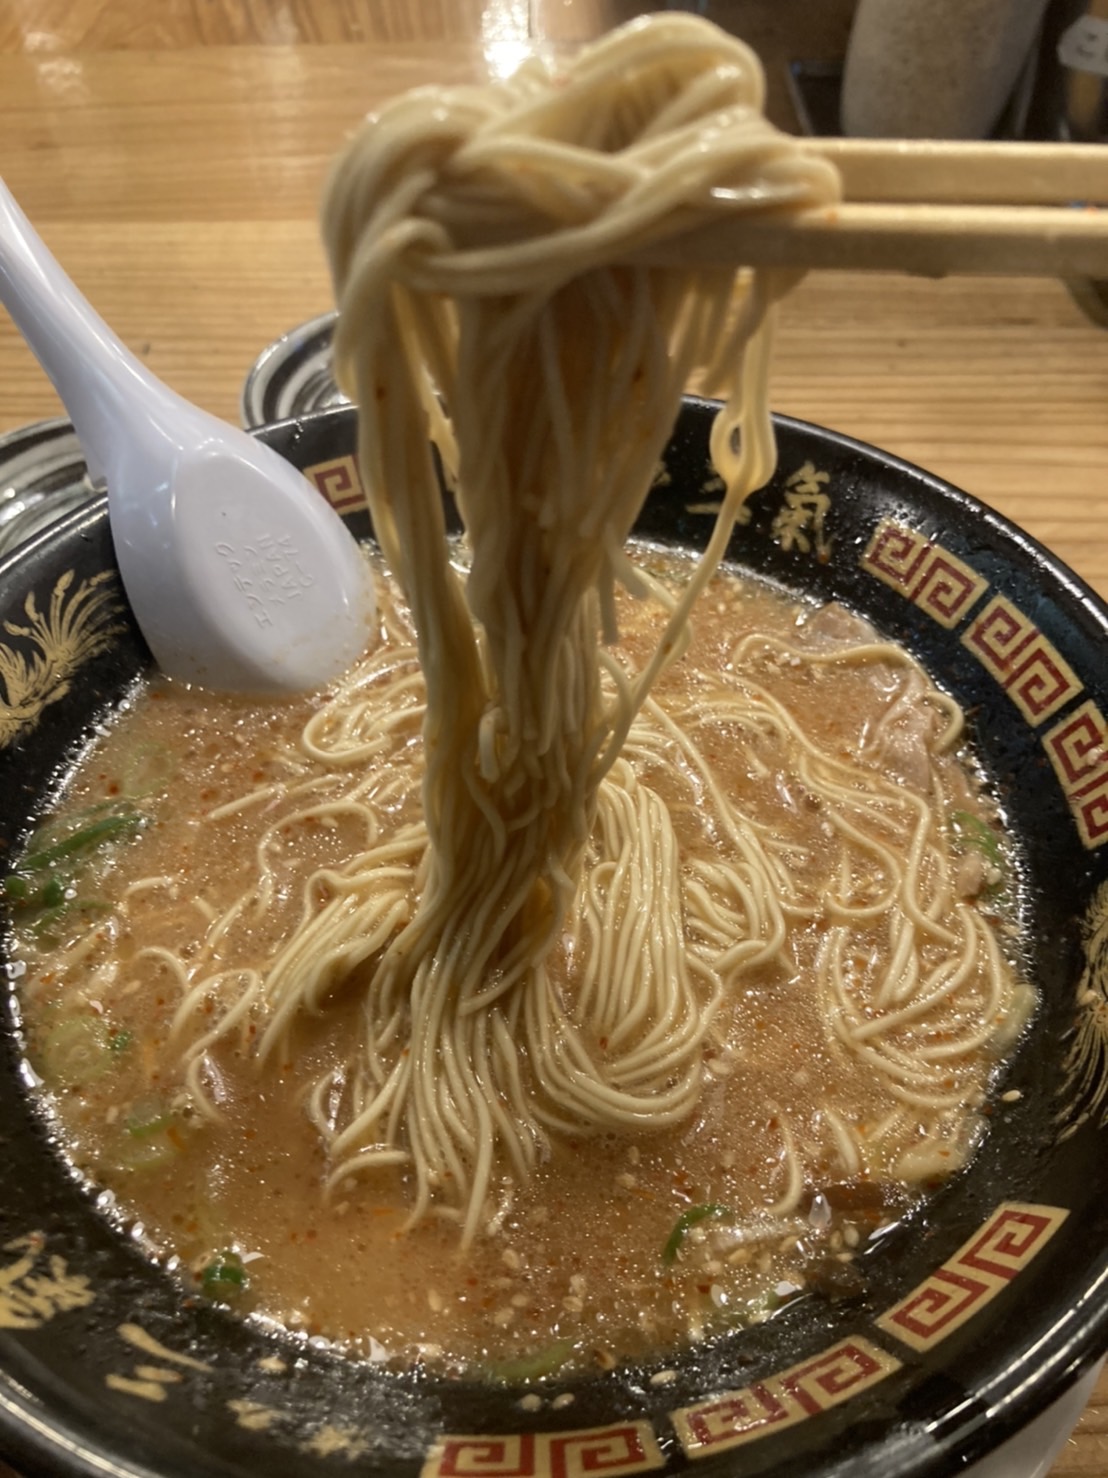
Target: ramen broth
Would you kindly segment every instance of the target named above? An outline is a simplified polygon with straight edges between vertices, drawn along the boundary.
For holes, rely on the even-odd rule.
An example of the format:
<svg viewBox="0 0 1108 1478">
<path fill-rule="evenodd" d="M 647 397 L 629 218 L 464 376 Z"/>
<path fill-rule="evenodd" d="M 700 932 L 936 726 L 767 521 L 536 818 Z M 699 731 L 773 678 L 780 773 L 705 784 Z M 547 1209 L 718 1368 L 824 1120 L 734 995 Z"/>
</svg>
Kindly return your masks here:
<svg viewBox="0 0 1108 1478">
<path fill-rule="evenodd" d="M 932 825 L 951 834 L 956 897 L 983 917 L 1006 957 L 1014 953 L 1011 874 L 993 806 L 965 755 L 933 752 L 946 715 L 924 693 L 918 667 L 886 660 L 810 663 L 795 654 L 857 648 L 876 640 L 870 627 L 840 607 L 799 606 L 761 583 L 721 573 L 698 606 L 690 651 L 660 678 L 653 695 L 665 710 L 695 714 L 696 739 L 720 784 L 774 840 L 808 915 L 789 918 L 785 957 L 728 982 L 704 1052 L 703 1090 L 694 1116 L 675 1129 L 629 1136 L 554 1134 L 534 1175 L 490 1206 L 482 1236 L 462 1255 L 455 1223 L 434 1216 L 406 1228 L 412 1192 L 404 1164 L 352 1175 L 325 1197 L 326 1151 L 309 1109 L 312 1085 L 364 1030 L 355 976 L 317 1013 L 298 1018 L 284 1050 L 260 1066 L 250 1052 L 263 1020 L 255 1010 L 208 1053 L 203 1081 L 218 1118 L 201 1113 L 180 1071 L 182 1034 L 201 1035 L 216 1003 L 210 998 L 173 1029 L 190 968 L 227 901 L 257 885 L 261 856 L 275 899 L 262 918 L 240 918 L 221 944 L 220 966 L 233 973 L 279 949 L 312 873 L 339 865 L 365 842 L 357 815 L 300 818 L 284 790 L 314 774 L 300 735 L 321 697 L 271 704 L 204 694 L 154 677 L 136 690 L 69 777 L 57 811 L 28 844 L 30 895 L 12 899 L 27 1057 L 65 1153 L 133 1230 L 195 1290 L 378 1360 L 433 1362 L 526 1380 L 572 1365 L 610 1365 L 757 1319 L 804 1291 L 847 1296 L 862 1288 L 858 1250 L 969 1156 L 983 1129 L 982 1107 L 999 1060 L 1029 1015 L 1031 994 L 1008 964 L 990 1038 L 971 1056 L 949 1055 L 954 1107 L 919 1112 L 835 1035 L 817 989 L 827 934 L 828 820 L 777 743 L 713 714 L 713 697 L 737 683 L 736 647 L 745 636 L 742 673 L 792 712 L 811 742 L 832 756 L 859 758 L 913 794 L 942 798 Z M 633 752 L 631 758 L 671 809 L 684 863 L 726 847 L 701 800 L 700 781 L 674 748 L 667 766 Z M 379 766 L 379 808 L 397 829 L 419 819 L 419 719 L 395 727 L 391 762 Z M 622 643 L 632 659 L 656 640 L 663 617 L 654 603 L 621 601 Z M 889 942 L 858 929 L 850 948 L 862 975 Z M 648 550 L 641 556 L 674 587 L 685 578 L 685 561 Z M 578 967 L 569 933 L 552 962 L 568 995 Z M 917 1035 L 932 1046 L 940 1035 L 922 1012 Z M 378 580 L 383 607 L 398 599 L 385 578 Z"/>
</svg>

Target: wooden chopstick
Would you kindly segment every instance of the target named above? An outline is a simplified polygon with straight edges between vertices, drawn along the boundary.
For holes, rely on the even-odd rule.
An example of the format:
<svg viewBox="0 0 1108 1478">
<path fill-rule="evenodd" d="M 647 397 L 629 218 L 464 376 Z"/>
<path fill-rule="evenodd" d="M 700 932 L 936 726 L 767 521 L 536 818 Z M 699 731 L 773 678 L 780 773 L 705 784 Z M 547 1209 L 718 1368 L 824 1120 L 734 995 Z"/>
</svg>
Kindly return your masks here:
<svg viewBox="0 0 1108 1478">
<path fill-rule="evenodd" d="M 784 214 L 728 219 L 722 208 L 719 223 L 694 229 L 681 238 L 681 258 L 695 265 L 746 265 L 893 271 L 928 276 L 953 274 L 1024 275 L 1108 279 L 1108 146 L 823 139 L 805 142 L 842 170 L 845 198 L 841 204 L 788 216 Z M 636 254 L 635 261 L 650 263 L 654 256 L 649 249 Z"/>
<path fill-rule="evenodd" d="M 724 265 L 737 262 L 753 266 L 784 266 L 797 268 L 895 271 L 927 276 L 970 274 L 1108 278 L 1108 210 L 1063 208 L 937 205 L 844 205 L 788 217 L 720 221 L 718 225 L 700 228 L 681 238 L 681 260 L 697 265 Z M 651 253 L 643 252 L 638 259 L 647 262 Z"/>
<path fill-rule="evenodd" d="M 912 202 L 1014 205 L 1092 203 L 1108 205 L 1108 147 L 1065 143 L 981 142 L 823 138 L 807 140 L 805 145 L 838 167 L 842 178 L 845 197 L 852 202 Z"/>
</svg>

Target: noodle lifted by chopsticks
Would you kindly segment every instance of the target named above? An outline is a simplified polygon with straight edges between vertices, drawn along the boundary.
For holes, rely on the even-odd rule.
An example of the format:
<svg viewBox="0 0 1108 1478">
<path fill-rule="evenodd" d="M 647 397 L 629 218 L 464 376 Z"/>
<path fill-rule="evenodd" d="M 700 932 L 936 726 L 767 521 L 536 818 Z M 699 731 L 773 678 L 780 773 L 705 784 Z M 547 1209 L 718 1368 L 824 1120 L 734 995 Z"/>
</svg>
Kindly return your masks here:
<svg viewBox="0 0 1108 1478">
<path fill-rule="evenodd" d="M 375 990 L 410 994 L 415 1037 L 409 1091 L 417 1101 L 429 1172 L 468 1165 L 470 1235 L 488 1184 L 495 1123 L 469 1124 L 489 1084 L 468 1081 L 444 1113 L 436 1058 L 443 1035 L 482 1031 L 480 1014 L 521 987 L 541 994 L 542 963 L 575 895 L 600 788 L 658 669 L 680 649 L 688 610 L 722 556 L 738 506 L 773 473 L 774 449 L 767 402 L 768 312 L 787 279 L 731 272 L 682 270 L 680 232 L 718 215 L 802 208 L 837 198 L 836 174 L 764 121 L 761 67 L 747 46 L 688 16 L 632 24 L 586 52 L 568 74 L 551 76 L 534 62 L 497 87 L 415 91 L 367 122 L 332 176 L 323 221 L 341 308 L 334 352 L 339 376 L 361 406 L 360 457 L 378 539 L 412 606 L 427 689 L 425 808 L 430 850 L 419 910 L 382 959 Z M 695 367 L 730 371 L 730 402 L 714 428 L 712 456 L 728 487 L 714 539 L 651 661 L 629 676 L 598 645 L 615 637 L 613 584 L 643 585 L 622 552 Z M 694 1102 L 699 1030 L 688 1030 L 681 1053 L 660 1046 L 646 1081 L 619 1089 L 620 1069 L 564 1047 L 548 1049 L 576 1058 L 562 1111 L 598 1123 L 683 1116 Z M 472 562 L 465 585 L 451 564 L 428 432 L 443 456 L 467 530 Z M 639 246 L 674 240 L 672 267 L 622 265 Z M 476 1072 L 489 1044 L 453 1051 L 461 1073 Z M 472 1132 L 457 1146 L 456 1114 Z M 629 828 L 657 822 L 629 815 Z"/>
<path fill-rule="evenodd" d="M 410 1165 L 414 1218 L 433 1209 L 460 1221 L 463 1242 L 497 1220 L 554 1131 L 660 1129 L 686 1120 L 702 1093 L 702 1050 L 717 1001 L 749 969 L 784 956 L 787 921 L 829 917 L 815 988 L 829 1030 L 882 1077 L 905 1115 L 942 1114 L 980 1083 L 975 1054 L 1003 1016 L 1011 985 L 995 944 L 953 893 L 949 858 L 928 807 L 896 785 L 818 751 L 759 687 L 736 678 L 726 715 L 739 733 L 779 735 L 826 806 L 831 861 L 816 904 L 796 893 L 771 835 L 728 800 L 696 742 L 697 714 L 668 715 L 648 694 L 653 680 L 684 648 L 689 609 L 721 560 L 742 501 L 772 475 L 775 453 L 767 399 L 769 325 L 790 274 L 683 268 L 681 233 L 720 217 L 798 211 L 838 198 L 835 172 L 763 119 L 761 71 L 750 49 L 704 22 L 676 15 L 632 24 L 585 52 L 565 75 L 529 63 L 506 84 L 410 93 L 367 122 L 333 172 L 323 219 L 341 310 L 334 349 L 339 378 L 360 404 L 360 461 L 378 539 L 413 613 L 419 660 L 400 629 L 346 681 L 305 730 L 304 749 L 356 778 L 338 801 L 307 785 L 301 814 L 358 819 L 366 849 L 344 866 L 315 874 L 296 927 L 266 969 L 211 974 L 223 934 L 274 903 L 263 841 L 256 889 L 213 925 L 178 1012 L 177 1031 L 216 995 L 222 1014 L 186 1051 L 193 1094 L 204 1105 L 204 1053 L 256 1009 L 263 1011 L 262 1056 L 283 1047 L 294 1020 L 351 977 L 365 993 L 365 1042 L 317 1082 L 310 1109 L 332 1151 L 331 1185 L 362 1168 Z M 727 487 L 716 527 L 692 578 L 676 598 L 631 566 L 623 549 L 695 368 L 727 374 L 728 402 L 712 428 L 711 456 Z M 673 817 L 648 778 L 675 756 L 711 817 L 720 857 L 681 865 Z M 614 657 L 616 584 L 660 598 L 670 613 L 657 646 L 633 672 Z M 452 561 L 431 443 L 437 448 L 465 522 L 470 560 L 464 575 Z M 405 819 L 389 831 L 358 772 L 387 758 L 393 775 L 376 788 Z M 854 940 L 887 932 L 889 971 L 870 983 Z M 402 802 L 412 777 L 410 736 L 422 730 L 422 819 L 411 819 Z M 940 1055 L 913 1057 L 904 1043 L 922 1016 L 946 1033 Z M 803 1166 L 786 1122 L 784 1210 L 799 1198 Z M 847 1125 L 828 1117 L 846 1174 L 862 1163 Z M 573 989 L 563 989 L 547 966 L 556 944 L 573 959 Z M 854 1004 L 859 980 L 891 1027 Z M 954 993 L 973 997 L 972 1020 L 959 1026 Z M 645 246 L 667 265 L 634 265 Z"/>
</svg>

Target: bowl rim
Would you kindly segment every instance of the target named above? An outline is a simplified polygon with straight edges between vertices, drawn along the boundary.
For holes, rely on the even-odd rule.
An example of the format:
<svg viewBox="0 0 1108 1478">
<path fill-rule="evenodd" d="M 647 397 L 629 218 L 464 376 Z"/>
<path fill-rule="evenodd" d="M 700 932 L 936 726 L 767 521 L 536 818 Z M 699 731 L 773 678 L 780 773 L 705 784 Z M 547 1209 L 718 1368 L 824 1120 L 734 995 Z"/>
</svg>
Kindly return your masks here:
<svg viewBox="0 0 1108 1478">
<path fill-rule="evenodd" d="M 920 1478 L 947 1473 L 954 1461 L 975 1461 L 1002 1444 L 1058 1400 L 1108 1349 L 1108 1299 L 1101 1297 L 1108 1280 L 1108 1260 L 1100 1274 L 1086 1285 L 1082 1308 L 1073 1308 L 1059 1342 L 1057 1325 L 1050 1333 L 1051 1346 L 1046 1359 L 1033 1370 L 1010 1366 L 1007 1383 L 991 1393 L 993 1399 L 985 1416 L 968 1414 L 962 1427 L 944 1430 L 931 1457 L 915 1454 L 910 1472 Z M 73 1423 L 48 1420 L 33 1396 L 23 1391 L 6 1368 L 0 1371 L 0 1429 L 5 1445 L 29 1476 L 63 1474 L 71 1478 L 157 1478 L 158 1468 L 121 1463 L 106 1449 L 90 1445 Z M 989 524 L 992 529 L 1027 556 L 1103 626 L 1108 627 L 1108 604 L 1081 578 L 1037 540 L 981 500 L 916 465 L 852 437 L 794 417 L 774 415 L 775 425 L 814 435 L 845 453 L 860 453 L 946 503 L 952 502 Z M 106 495 L 100 495 L 46 527 L 0 561 L 0 584 L 11 578 L 29 554 L 106 519 Z M 252 429 L 271 444 L 294 438 L 305 424 L 348 423 L 357 416 L 354 407 L 340 406 L 302 414 Z M 685 403 L 712 411 L 719 403 L 688 396 Z M 863 1472 L 856 1453 L 842 1474 Z M 879 1439 L 874 1462 L 887 1446 L 887 1439 Z M 902 1469 L 881 1467 L 882 1475 Z"/>
</svg>

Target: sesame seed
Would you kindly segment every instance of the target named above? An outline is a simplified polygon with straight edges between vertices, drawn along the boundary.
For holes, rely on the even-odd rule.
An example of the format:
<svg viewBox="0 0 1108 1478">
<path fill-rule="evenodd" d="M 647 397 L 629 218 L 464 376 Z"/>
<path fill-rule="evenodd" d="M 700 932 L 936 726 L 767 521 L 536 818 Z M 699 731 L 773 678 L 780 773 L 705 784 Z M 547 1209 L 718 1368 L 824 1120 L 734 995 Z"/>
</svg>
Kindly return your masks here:
<svg viewBox="0 0 1108 1478">
<path fill-rule="evenodd" d="M 506 1248 L 502 1254 L 501 1260 L 508 1269 L 514 1272 L 519 1272 L 522 1266 L 522 1261 L 518 1252 L 512 1248 Z"/>
<path fill-rule="evenodd" d="M 542 1408 L 543 1403 L 542 1399 L 538 1394 L 530 1393 L 520 1398 L 518 1405 L 523 1410 L 529 1412 L 536 1412 Z"/>
<path fill-rule="evenodd" d="M 637 1183 L 636 1177 L 627 1172 L 618 1174 L 615 1178 L 616 1185 L 625 1190 L 632 1190 L 636 1187 Z"/>
<path fill-rule="evenodd" d="M 562 1301 L 562 1307 L 566 1312 L 575 1314 L 583 1312 L 584 1305 L 581 1298 L 573 1295 L 568 1295 Z"/>
<path fill-rule="evenodd" d="M 569 1392 L 564 1392 L 555 1397 L 551 1403 L 551 1409 L 556 1410 L 564 1409 L 574 1403 L 574 1394 Z"/>
<path fill-rule="evenodd" d="M 673 1369 L 664 1369 L 653 1374 L 650 1378 L 650 1383 L 655 1386 L 662 1386 L 674 1383 L 677 1378 L 677 1372 Z"/>
</svg>

